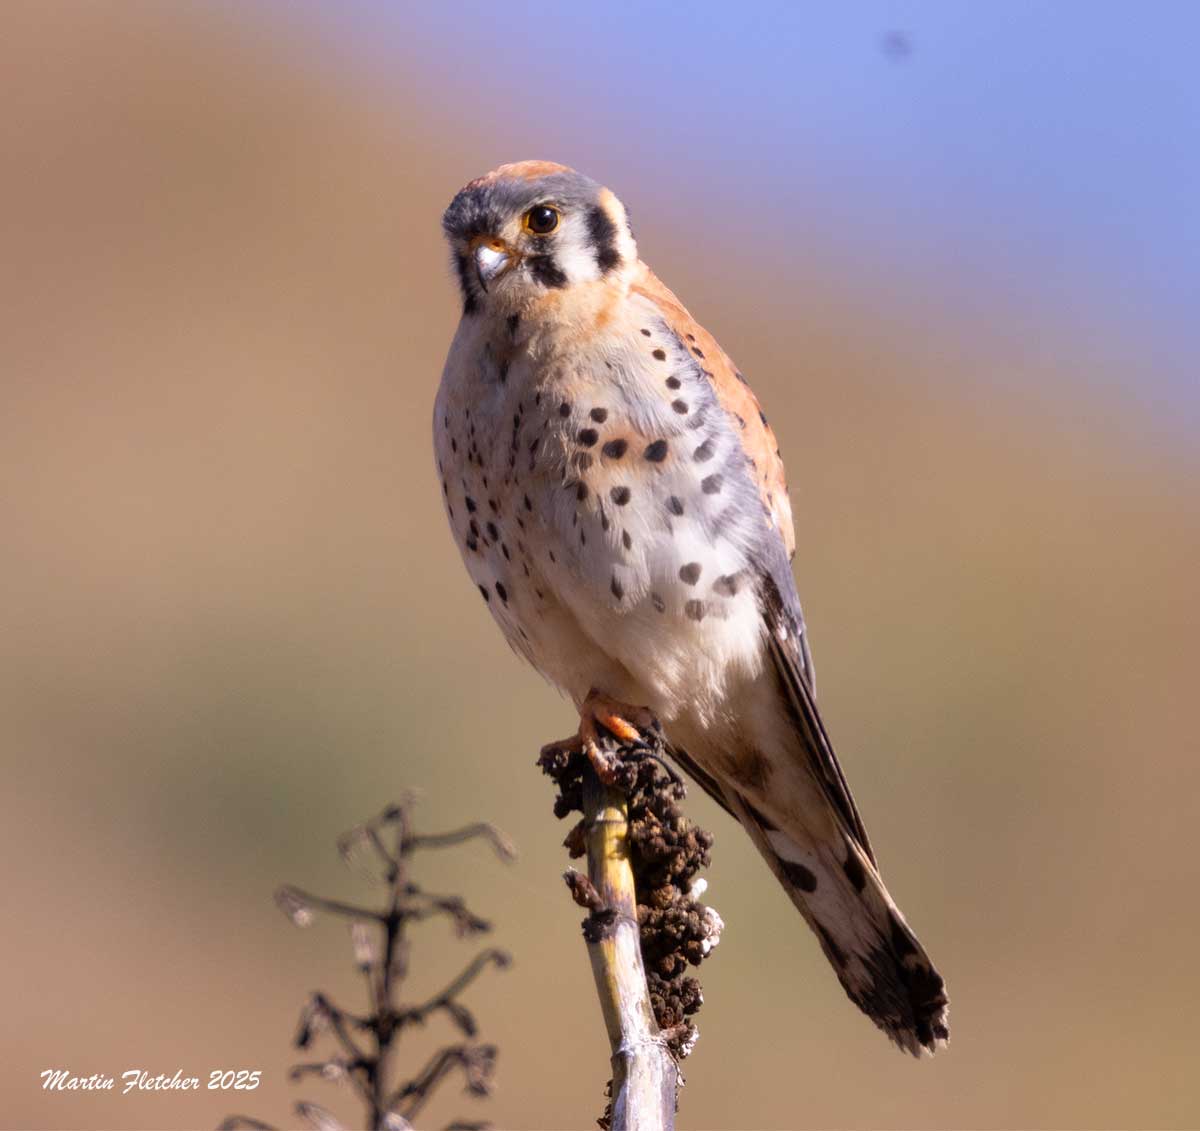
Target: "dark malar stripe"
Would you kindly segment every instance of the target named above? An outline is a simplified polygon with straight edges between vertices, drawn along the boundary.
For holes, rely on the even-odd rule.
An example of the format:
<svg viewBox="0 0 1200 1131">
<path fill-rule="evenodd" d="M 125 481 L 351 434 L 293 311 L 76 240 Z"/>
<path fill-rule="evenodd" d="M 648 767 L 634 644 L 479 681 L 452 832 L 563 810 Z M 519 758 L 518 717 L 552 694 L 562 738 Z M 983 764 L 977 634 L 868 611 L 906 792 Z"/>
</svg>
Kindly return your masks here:
<svg viewBox="0 0 1200 1131">
<path fill-rule="evenodd" d="M 469 258 L 465 253 L 460 253 L 455 256 L 455 264 L 463 299 L 463 314 L 468 315 L 474 313 L 477 308 L 476 300 L 470 288 L 469 278 L 471 269 Z"/>
<path fill-rule="evenodd" d="M 563 288 L 567 283 L 567 277 L 551 255 L 545 254 L 531 257 L 527 260 L 532 277 L 545 286 L 551 288 Z"/>
<path fill-rule="evenodd" d="M 617 228 L 603 208 L 597 205 L 589 211 L 587 221 L 590 241 L 594 250 L 597 264 L 602 273 L 606 274 L 621 264 L 621 257 L 616 247 Z"/>
</svg>

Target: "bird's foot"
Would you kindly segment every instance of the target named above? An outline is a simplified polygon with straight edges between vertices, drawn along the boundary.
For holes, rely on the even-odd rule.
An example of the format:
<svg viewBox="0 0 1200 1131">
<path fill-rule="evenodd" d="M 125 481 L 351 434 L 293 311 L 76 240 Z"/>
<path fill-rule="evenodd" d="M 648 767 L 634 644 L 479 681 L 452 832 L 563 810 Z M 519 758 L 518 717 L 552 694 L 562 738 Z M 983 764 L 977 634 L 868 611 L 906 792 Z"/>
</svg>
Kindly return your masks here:
<svg viewBox="0 0 1200 1131">
<path fill-rule="evenodd" d="M 609 751 L 614 743 L 650 753 L 662 746 L 662 727 L 654 713 L 647 708 L 626 704 L 593 689 L 580 708 L 580 722 L 577 734 L 567 739 L 546 745 L 542 750 L 543 758 L 558 752 L 567 754 L 581 752 L 585 754 L 600 780 L 607 785 L 615 784 L 618 777 L 618 761 Z"/>
</svg>

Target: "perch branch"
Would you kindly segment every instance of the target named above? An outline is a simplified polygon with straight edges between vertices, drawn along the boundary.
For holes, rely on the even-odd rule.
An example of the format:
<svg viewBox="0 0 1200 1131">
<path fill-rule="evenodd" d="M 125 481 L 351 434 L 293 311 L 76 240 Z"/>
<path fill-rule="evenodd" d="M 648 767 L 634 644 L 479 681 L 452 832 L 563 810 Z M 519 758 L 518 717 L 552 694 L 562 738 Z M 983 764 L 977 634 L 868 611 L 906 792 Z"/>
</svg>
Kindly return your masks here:
<svg viewBox="0 0 1200 1131">
<path fill-rule="evenodd" d="M 558 786 L 554 812 L 560 819 L 575 811 L 584 815 L 563 841 L 572 858 L 588 857 L 588 876 L 570 869 L 564 877 L 576 903 L 589 910 L 583 926 L 612 1055 L 611 1101 L 599 1124 L 613 1131 L 673 1128 L 677 1089 L 684 1083 L 676 1065 L 691 1052 L 699 1035 L 692 1020 L 703 1000 L 698 981 L 686 971 L 700 964 L 718 943 L 723 925 L 717 912 L 698 901 L 705 886 L 696 874 L 710 862 L 711 836 L 687 819 L 679 804 L 687 792 L 681 778 L 662 762 L 663 740 L 657 729 L 632 745 L 601 737 L 607 772 L 603 784 L 577 740 L 553 743 L 543 748 L 538 765 Z"/>
<path fill-rule="evenodd" d="M 602 785 L 590 767 L 584 775 L 583 797 L 589 879 L 603 909 L 593 909 L 588 950 L 612 1054 L 612 1131 L 669 1131 L 673 1130 L 679 1070 L 657 1025 L 650 1000 L 640 944 L 634 876 L 629 857 L 628 805 L 622 791 Z"/>
</svg>

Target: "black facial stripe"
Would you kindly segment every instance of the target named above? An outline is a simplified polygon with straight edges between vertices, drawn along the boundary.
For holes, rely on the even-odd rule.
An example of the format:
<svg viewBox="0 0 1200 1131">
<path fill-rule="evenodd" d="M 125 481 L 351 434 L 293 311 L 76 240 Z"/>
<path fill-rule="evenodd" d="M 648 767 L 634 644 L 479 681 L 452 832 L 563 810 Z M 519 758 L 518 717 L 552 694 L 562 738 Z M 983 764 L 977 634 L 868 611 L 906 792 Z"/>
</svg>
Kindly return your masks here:
<svg viewBox="0 0 1200 1131">
<path fill-rule="evenodd" d="M 470 278 L 471 266 L 469 258 L 465 253 L 458 253 L 455 257 L 455 265 L 457 272 L 463 300 L 463 315 L 474 313 L 477 308 L 477 302 L 470 286 Z"/>
<path fill-rule="evenodd" d="M 617 230 L 611 219 L 601 206 L 595 205 L 588 211 L 587 222 L 590 242 L 595 253 L 596 261 L 601 273 L 605 274 L 621 264 L 621 257 L 616 247 Z"/>
<path fill-rule="evenodd" d="M 549 288 L 560 288 L 566 286 L 568 280 L 566 275 L 558 265 L 551 254 L 544 254 L 530 257 L 527 260 L 531 276 L 538 282 Z"/>
</svg>

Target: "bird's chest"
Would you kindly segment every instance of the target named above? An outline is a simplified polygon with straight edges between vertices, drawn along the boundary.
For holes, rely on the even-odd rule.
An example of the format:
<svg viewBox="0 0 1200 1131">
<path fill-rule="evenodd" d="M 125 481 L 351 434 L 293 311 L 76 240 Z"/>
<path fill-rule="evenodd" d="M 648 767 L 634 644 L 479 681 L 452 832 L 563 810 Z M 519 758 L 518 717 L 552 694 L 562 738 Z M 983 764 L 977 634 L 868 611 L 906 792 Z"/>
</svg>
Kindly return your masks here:
<svg viewBox="0 0 1200 1131">
<path fill-rule="evenodd" d="M 565 686 L 600 678 L 596 672 L 581 670 L 588 646 L 563 595 L 574 563 L 559 525 L 556 505 L 570 479 L 572 410 L 563 408 L 570 389 L 581 391 L 579 378 L 534 362 L 522 348 L 485 343 L 450 355 L 435 407 L 434 440 L 444 503 L 449 523 L 469 574 L 510 644 L 553 680 Z"/>
<path fill-rule="evenodd" d="M 754 547 L 765 531 L 761 503 L 744 468 L 744 454 L 703 372 L 665 329 L 651 323 L 634 334 L 602 340 L 592 351 L 536 361 L 519 351 L 498 356 L 494 349 L 477 349 L 448 364 L 436 410 L 435 436 L 448 516 L 469 571 L 511 643 L 573 695 L 601 678 L 579 658 L 605 654 L 633 677 L 641 694 L 664 709 L 706 661 L 718 668 L 757 649 L 758 620 L 750 585 Z"/>
</svg>

